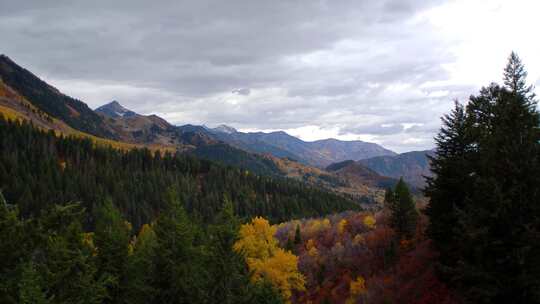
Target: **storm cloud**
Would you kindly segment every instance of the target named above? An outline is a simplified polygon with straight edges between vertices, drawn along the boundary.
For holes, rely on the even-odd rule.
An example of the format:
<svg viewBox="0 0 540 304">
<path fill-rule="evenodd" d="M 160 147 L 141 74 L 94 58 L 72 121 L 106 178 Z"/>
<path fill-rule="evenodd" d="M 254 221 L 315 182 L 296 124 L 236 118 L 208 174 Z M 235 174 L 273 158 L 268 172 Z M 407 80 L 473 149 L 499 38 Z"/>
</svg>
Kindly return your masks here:
<svg viewBox="0 0 540 304">
<path fill-rule="evenodd" d="M 0 51 L 63 91 L 95 107 L 111 100 L 118 100 L 126 107 L 144 114 L 156 113 L 176 124 L 227 124 L 242 130 L 283 130 L 307 140 L 329 137 L 371 140 L 398 151 L 433 148 L 433 138 L 440 124 L 440 116 L 451 108 L 455 97 L 463 100 L 481 86 L 499 80 L 506 55 L 515 48 L 527 64 L 539 63 L 531 54 L 539 54 L 539 45 L 514 37 L 508 45 L 477 45 L 475 39 L 490 31 L 498 31 L 497 27 L 465 27 L 475 24 L 477 15 L 464 13 L 463 10 L 484 14 L 487 25 L 498 22 L 510 3 L 529 11 L 535 11 L 524 2 L 494 1 L 497 5 L 487 6 L 478 1 L 415 1 L 411 0 L 367 1 L 350 0 L 338 1 L 67 1 L 0 1 Z M 488 56 L 466 51 L 471 48 L 493 49 Z M 539 81 L 537 67 L 529 66 L 531 83 Z M 511 26 L 538 26 L 536 17 Z"/>
</svg>

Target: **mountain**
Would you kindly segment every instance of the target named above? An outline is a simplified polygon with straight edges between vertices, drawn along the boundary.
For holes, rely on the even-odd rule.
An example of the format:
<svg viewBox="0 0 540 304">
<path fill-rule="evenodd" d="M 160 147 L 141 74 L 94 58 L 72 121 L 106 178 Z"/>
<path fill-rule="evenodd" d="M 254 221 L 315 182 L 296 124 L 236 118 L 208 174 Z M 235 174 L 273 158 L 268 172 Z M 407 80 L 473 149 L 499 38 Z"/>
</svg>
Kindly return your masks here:
<svg viewBox="0 0 540 304">
<path fill-rule="evenodd" d="M 103 122 L 103 118 L 93 111 L 84 103 L 78 100 L 63 94 L 55 88 L 45 82 L 27 70 L 18 65 L 5 55 L 0 55 L 0 80 L 7 86 L 34 106 L 37 110 L 62 121 L 72 128 L 94 135 L 107 138 L 114 138 L 115 136 L 107 125 Z"/>
<path fill-rule="evenodd" d="M 96 142 L 124 149 L 130 149 L 134 147 L 147 147 L 153 150 L 177 151 L 240 168 L 258 174 L 277 177 L 288 177 L 335 192 L 362 200 L 373 201 L 380 196 L 380 185 L 368 179 L 354 178 L 322 170 L 325 165 L 348 158 L 359 159 L 376 155 L 393 155 L 394 153 L 375 144 L 358 141 L 342 141 L 331 139 L 312 142 L 306 142 L 282 131 L 267 133 L 260 132 L 244 133 L 226 125 L 221 125 L 215 128 L 195 125 L 174 126 L 158 115 L 142 115 L 127 108 L 115 100 L 99 107 L 93 111 L 83 102 L 65 95 L 15 63 L 5 56 L 0 56 L 0 113 L 7 118 L 32 121 L 35 126 L 47 130 L 54 130 L 56 134 L 72 135 L 89 138 Z"/>
<path fill-rule="evenodd" d="M 229 134 L 235 133 L 238 131 L 234 128 L 223 124 L 215 128 L 210 129 L 215 132 L 219 132 Z"/>
<path fill-rule="evenodd" d="M 431 176 L 428 157 L 434 155 L 433 150 L 427 150 L 423 151 L 414 151 L 400 154 L 393 156 L 381 156 L 360 160 L 359 163 L 382 175 L 397 178 L 403 177 L 406 182 L 418 188 L 423 188 L 425 185 L 425 181 L 424 176 Z"/>
<path fill-rule="evenodd" d="M 123 107 L 118 101 L 114 100 L 114 101 L 99 107 L 95 109 L 95 112 L 103 114 L 109 117 L 115 118 L 122 117 L 129 117 L 133 116 L 138 115 L 138 114 L 134 112 Z"/>
<path fill-rule="evenodd" d="M 221 130 L 209 129 L 218 139 L 243 149 L 257 153 L 268 153 L 278 157 L 286 157 L 294 159 L 306 164 L 322 168 L 327 166 L 332 163 L 351 159 L 355 160 L 359 160 L 376 156 L 391 155 L 397 154 L 376 144 L 359 141 L 343 141 L 335 139 L 328 139 L 311 142 L 307 142 L 281 131 L 267 133 L 261 132 L 252 132 L 248 133 L 238 132 L 222 132 Z"/>
</svg>

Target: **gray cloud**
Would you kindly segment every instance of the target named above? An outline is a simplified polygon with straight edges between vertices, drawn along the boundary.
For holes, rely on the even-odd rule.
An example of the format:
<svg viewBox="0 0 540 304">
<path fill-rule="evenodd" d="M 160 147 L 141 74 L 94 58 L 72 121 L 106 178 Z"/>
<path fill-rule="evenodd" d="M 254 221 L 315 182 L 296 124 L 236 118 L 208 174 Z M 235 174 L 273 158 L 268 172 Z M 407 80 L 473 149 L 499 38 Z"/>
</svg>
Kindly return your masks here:
<svg viewBox="0 0 540 304">
<path fill-rule="evenodd" d="M 442 66 L 455 60 L 446 43 L 425 21 L 414 19 L 419 13 L 437 5 L 443 1 L 359 1 L 355 0 L 335 1 L 161 1 L 155 4 L 147 1 L 0 1 L 0 35 L 3 41 L 0 51 L 66 92 L 94 106 L 113 99 L 141 113 L 157 113 L 176 123 L 230 124 L 237 128 L 266 130 L 291 129 L 309 126 L 338 130 L 336 135 L 354 134 L 373 137 L 380 143 L 400 151 L 422 148 L 431 148 L 433 136 L 439 125 L 439 117 L 450 108 L 453 98 L 463 96 L 470 87 L 454 87 L 445 84 L 423 88 L 424 83 L 448 80 L 448 71 Z M 405 129 L 402 124 L 415 124 Z"/>
</svg>

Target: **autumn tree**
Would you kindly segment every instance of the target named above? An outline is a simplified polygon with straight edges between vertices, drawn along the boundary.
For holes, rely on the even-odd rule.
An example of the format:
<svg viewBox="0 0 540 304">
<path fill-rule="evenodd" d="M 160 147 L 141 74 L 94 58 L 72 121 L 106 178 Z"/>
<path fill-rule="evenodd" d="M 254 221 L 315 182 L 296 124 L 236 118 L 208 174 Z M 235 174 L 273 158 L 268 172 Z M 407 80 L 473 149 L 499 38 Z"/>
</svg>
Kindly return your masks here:
<svg viewBox="0 0 540 304">
<path fill-rule="evenodd" d="M 279 290 L 283 298 L 288 301 L 291 298 L 293 290 L 304 290 L 304 277 L 298 270 L 298 257 L 293 254 L 278 247 L 278 242 L 274 235 L 276 231 L 276 227 L 270 225 L 266 219 L 260 217 L 256 217 L 249 223 L 242 225 L 240 232 L 240 238 L 234 245 L 234 249 L 245 257 L 249 268 L 252 273 L 252 278 L 254 282 L 261 282 L 268 280 L 273 286 Z"/>
</svg>

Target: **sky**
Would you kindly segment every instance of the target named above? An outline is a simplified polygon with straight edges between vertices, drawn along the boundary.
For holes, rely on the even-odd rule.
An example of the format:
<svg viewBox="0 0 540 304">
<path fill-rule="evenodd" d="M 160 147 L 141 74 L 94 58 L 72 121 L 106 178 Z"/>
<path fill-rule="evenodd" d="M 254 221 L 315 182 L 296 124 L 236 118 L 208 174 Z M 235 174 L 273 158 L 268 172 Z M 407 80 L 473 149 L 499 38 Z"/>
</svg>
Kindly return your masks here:
<svg viewBox="0 0 540 304">
<path fill-rule="evenodd" d="M 440 127 L 440 117 L 451 109 L 455 99 L 465 103 L 468 97 L 492 82 L 502 82 L 502 71 L 512 49 L 520 56 L 529 73 L 528 81 L 540 88 L 540 41 L 538 37 L 540 0 L 461 0 L 451 1 L 429 0 L 368 0 L 212 1 L 141 1 L 137 0 L 103 1 L 44 0 L 26 1 L 0 0 L 0 51 L 68 95 L 80 99 L 93 108 L 113 100 L 141 114 L 157 114 L 175 124 L 229 125 L 243 131 L 268 131 L 283 130 L 306 141 L 328 138 L 371 141 L 398 152 L 434 148 L 433 138 Z"/>
</svg>

